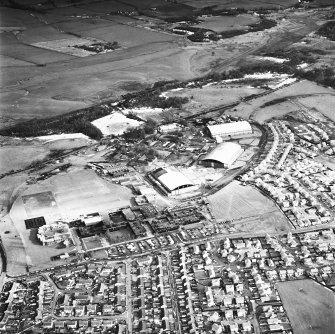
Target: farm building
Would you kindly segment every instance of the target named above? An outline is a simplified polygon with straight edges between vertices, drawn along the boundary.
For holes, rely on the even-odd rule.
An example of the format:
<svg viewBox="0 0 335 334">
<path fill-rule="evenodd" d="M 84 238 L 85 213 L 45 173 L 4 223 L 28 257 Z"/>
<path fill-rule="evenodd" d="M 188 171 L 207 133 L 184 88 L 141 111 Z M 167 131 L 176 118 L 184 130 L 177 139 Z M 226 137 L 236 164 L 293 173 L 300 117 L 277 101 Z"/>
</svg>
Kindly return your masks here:
<svg viewBox="0 0 335 334">
<path fill-rule="evenodd" d="M 151 172 L 149 176 L 152 181 L 168 196 L 178 195 L 181 194 L 196 190 L 197 188 L 185 175 L 180 172 L 176 171 L 168 170 L 160 168 L 152 172 Z"/>
<path fill-rule="evenodd" d="M 242 137 L 246 135 L 252 134 L 252 129 L 250 123 L 246 121 L 237 121 L 239 122 L 226 123 L 211 125 L 207 126 L 207 130 L 208 130 L 211 137 L 214 138 L 218 137 L 225 138 L 231 138 Z"/>
<path fill-rule="evenodd" d="M 230 168 L 237 158 L 242 154 L 243 150 L 239 144 L 230 142 L 226 142 L 218 145 L 209 153 L 205 157 L 200 160 L 199 164 L 203 165 L 207 167 L 222 168 Z"/>
</svg>

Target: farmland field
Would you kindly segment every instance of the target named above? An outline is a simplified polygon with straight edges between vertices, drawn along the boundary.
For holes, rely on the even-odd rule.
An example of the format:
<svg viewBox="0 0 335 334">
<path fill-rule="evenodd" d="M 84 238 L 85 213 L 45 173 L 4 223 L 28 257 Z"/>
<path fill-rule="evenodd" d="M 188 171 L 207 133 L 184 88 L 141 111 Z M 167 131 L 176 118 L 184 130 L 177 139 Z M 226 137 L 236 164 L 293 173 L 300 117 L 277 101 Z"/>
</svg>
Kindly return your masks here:
<svg viewBox="0 0 335 334">
<path fill-rule="evenodd" d="M 334 311 L 335 307 L 335 293 L 312 280 L 297 280 L 299 281 L 283 282 L 277 284 L 277 288 L 290 321 L 294 334 L 333 334 L 335 326 L 335 315 Z"/>
</svg>

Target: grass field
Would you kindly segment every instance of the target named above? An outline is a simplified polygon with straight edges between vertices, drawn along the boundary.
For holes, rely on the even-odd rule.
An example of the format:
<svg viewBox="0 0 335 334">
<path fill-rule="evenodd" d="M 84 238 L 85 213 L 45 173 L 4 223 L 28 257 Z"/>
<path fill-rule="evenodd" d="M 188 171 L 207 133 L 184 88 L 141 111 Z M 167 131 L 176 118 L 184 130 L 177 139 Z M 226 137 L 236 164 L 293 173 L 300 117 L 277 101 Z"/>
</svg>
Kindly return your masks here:
<svg viewBox="0 0 335 334">
<path fill-rule="evenodd" d="M 24 221 L 30 215 L 44 216 L 47 224 L 59 219 L 78 219 L 80 215 L 95 212 L 100 212 L 105 216 L 111 210 L 129 205 L 132 195 L 130 190 L 121 186 L 110 183 L 101 179 L 91 170 L 81 170 L 58 175 L 30 186 L 28 191 L 23 189 L 17 197 L 10 210 L 9 217 L 13 223 L 8 222 L 3 228 L 9 230 L 10 234 L 4 234 L 11 258 L 14 271 L 19 270 L 24 270 L 25 263 L 27 263 L 35 268 L 41 268 L 49 264 L 50 266 L 50 257 L 64 252 L 64 249 L 58 249 L 55 247 L 44 247 L 37 241 L 36 237 L 31 231 L 26 229 Z M 51 194 L 56 205 L 50 205 L 50 194 Z M 27 206 L 27 202 L 33 200 L 33 203 L 28 206 L 28 212 L 26 212 Z M 16 248 L 11 249 L 11 243 L 17 244 Z M 15 260 L 16 255 L 20 260 Z"/>
<path fill-rule="evenodd" d="M 250 186 L 241 186 L 238 181 L 234 181 L 213 195 L 208 198 L 214 214 L 217 219 L 231 219 L 252 216 L 256 214 L 263 214 L 270 211 L 274 211 L 275 206 L 272 202 Z"/>
<path fill-rule="evenodd" d="M 289 229 L 289 225 L 286 219 L 272 201 L 250 186 L 241 186 L 238 181 L 233 181 L 225 187 L 214 194 L 208 197 L 211 209 L 216 219 L 221 220 L 234 220 L 234 227 L 240 231 L 261 231 L 266 232 L 285 231 Z"/>
<path fill-rule="evenodd" d="M 329 89 L 330 94 L 328 95 L 313 96 L 309 97 L 303 98 L 298 99 L 299 102 L 307 108 L 311 108 L 312 109 L 314 108 L 330 119 L 335 122 L 335 90 L 331 89 Z"/>
<path fill-rule="evenodd" d="M 333 334 L 335 327 L 335 293 L 328 289 L 311 280 L 298 280 L 300 281 L 283 282 L 277 284 L 277 288 L 290 321 L 294 334 Z"/>
<path fill-rule="evenodd" d="M 311 100 L 316 99 L 326 99 L 330 104 L 334 93 L 334 90 L 321 86 L 309 81 L 304 80 L 293 84 L 291 86 L 285 87 L 263 97 L 257 98 L 247 103 L 240 103 L 234 110 L 229 112 L 232 115 L 239 116 L 245 118 L 252 118 L 257 121 L 262 122 L 270 119 L 275 116 L 280 116 L 292 111 L 299 110 L 299 106 L 294 104 L 294 99 L 309 98 L 312 107 L 312 103 Z M 282 102 L 268 107 L 264 107 L 264 104 L 280 98 L 287 98 L 293 101 Z M 323 108 L 324 111 L 327 108 L 325 103 L 325 108 L 319 105 L 318 108 Z M 331 113 L 331 108 L 328 112 L 329 116 Z"/>
<path fill-rule="evenodd" d="M 176 96 L 189 98 L 189 102 L 184 105 L 183 108 L 190 113 L 194 112 L 198 112 L 206 108 L 211 108 L 220 105 L 230 104 L 239 100 L 243 97 L 250 95 L 259 93 L 264 90 L 256 88 L 234 84 L 230 85 L 222 84 L 218 84 L 216 85 L 205 86 L 202 88 L 187 88 L 177 91 L 168 92 L 166 95 L 168 97 Z"/>
<path fill-rule="evenodd" d="M 23 199 L 35 198 L 39 193 L 51 193 L 57 205 L 57 211 L 54 206 L 49 205 L 37 208 L 39 216 L 45 216 L 47 222 L 52 222 L 54 218 L 73 219 L 78 219 L 80 215 L 95 212 L 106 212 L 110 210 L 128 205 L 132 196 L 131 191 L 127 188 L 107 182 L 100 178 L 91 170 L 84 170 L 70 172 L 66 174 L 60 174 L 40 182 L 29 187 L 29 192 L 22 193 L 14 203 L 11 212 L 12 219 L 21 227 L 23 220 L 26 219 L 25 207 Z"/>
<path fill-rule="evenodd" d="M 32 160 L 41 160 L 47 156 L 49 152 L 48 147 L 29 145 L 31 146 L 8 146 L 0 147 L 0 174 L 8 172 L 12 170 L 16 170 L 26 168 L 31 164 Z"/>
<path fill-rule="evenodd" d="M 250 0 L 211 0 L 183 0 L 179 2 L 181 2 L 197 8 L 201 8 L 209 6 L 216 6 L 220 9 L 227 8 L 244 8 L 248 9 L 259 8 L 272 8 L 279 5 L 285 7 L 291 6 L 299 2 L 295 0 L 278 0 L 260 1 L 254 0 L 256 1 Z"/>
<path fill-rule="evenodd" d="M 259 18 L 251 15 L 240 15 L 236 16 L 213 16 L 200 19 L 204 22 L 199 23 L 201 24 L 196 25 L 197 27 L 212 30 L 218 32 L 218 33 L 229 30 L 237 30 L 245 28 L 251 24 L 259 22 Z"/>
</svg>

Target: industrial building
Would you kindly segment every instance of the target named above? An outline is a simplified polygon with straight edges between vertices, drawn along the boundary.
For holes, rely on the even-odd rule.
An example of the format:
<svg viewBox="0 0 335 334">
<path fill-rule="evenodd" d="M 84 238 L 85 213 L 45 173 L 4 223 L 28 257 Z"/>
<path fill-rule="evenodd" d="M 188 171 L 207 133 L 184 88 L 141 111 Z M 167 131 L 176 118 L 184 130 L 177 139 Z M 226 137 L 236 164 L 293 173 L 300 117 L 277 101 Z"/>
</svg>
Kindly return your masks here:
<svg viewBox="0 0 335 334">
<path fill-rule="evenodd" d="M 167 133 L 177 131 L 183 128 L 182 127 L 180 124 L 176 123 L 169 123 L 171 124 L 167 124 L 159 126 L 158 130 L 162 133 Z"/>
<path fill-rule="evenodd" d="M 212 125 L 208 125 L 207 128 L 209 135 L 213 138 L 221 137 L 221 138 L 225 139 L 243 137 L 252 134 L 252 128 L 249 122 L 245 121 L 239 121 L 237 122 L 225 123 Z"/>
<path fill-rule="evenodd" d="M 198 187 L 193 184 L 185 175 L 178 171 L 174 171 L 160 168 L 148 174 L 149 179 L 162 190 L 165 195 L 170 196 L 178 195 L 186 193 L 198 189 Z"/>
<path fill-rule="evenodd" d="M 37 237 L 43 245 L 44 246 L 48 246 L 63 242 L 67 245 L 68 245 L 73 242 L 70 230 L 69 229 L 68 225 L 60 222 L 56 222 L 56 223 L 41 226 L 38 228 Z"/>
<path fill-rule="evenodd" d="M 85 226 L 89 226 L 96 225 L 102 222 L 102 218 L 100 214 L 98 213 L 92 213 L 90 214 L 84 215 L 81 220 L 84 222 Z"/>
<path fill-rule="evenodd" d="M 222 168 L 230 168 L 240 155 L 242 154 L 243 150 L 239 144 L 231 142 L 226 142 L 218 145 L 210 152 L 203 158 L 198 163 L 207 167 Z"/>
</svg>

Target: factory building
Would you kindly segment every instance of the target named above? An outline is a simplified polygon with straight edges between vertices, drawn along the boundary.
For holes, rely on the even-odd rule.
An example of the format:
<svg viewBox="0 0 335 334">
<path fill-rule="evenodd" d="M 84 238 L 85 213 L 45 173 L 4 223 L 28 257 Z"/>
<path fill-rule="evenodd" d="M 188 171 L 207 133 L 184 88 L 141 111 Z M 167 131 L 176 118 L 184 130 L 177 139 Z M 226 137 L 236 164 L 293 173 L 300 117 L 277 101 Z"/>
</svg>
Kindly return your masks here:
<svg viewBox="0 0 335 334">
<path fill-rule="evenodd" d="M 249 122 L 245 121 L 240 121 L 236 122 L 226 123 L 211 125 L 207 126 L 207 129 L 211 137 L 214 138 L 220 137 L 224 139 L 235 138 L 244 137 L 244 136 L 252 134 L 252 128 Z"/>
<path fill-rule="evenodd" d="M 89 214 L 82 216 L 82 222 L 84 222 L 85 226 L 89 226 L 96 225 L 102 222 L 102 218 L 100 214 L 98 213 L 93 213 Z"/>
<path fill-rule="evenodd" d="M 237 159 L 242 154 L 243 150 L 239 144 L 230 142 L 226 142 L 218 145 L 210 152 L 203 158 L 198 163 L 207 167 L 222 168 L 230 168 Z"/>
<path fill-rule="evenodd" d="M 178 171 L 174 171 L 161 168 L 159 168 L 148 175 L 151 181 L 157 185 L 161 189 L 165 195 L 170 196 L 178 195 L 193 191 L 199 188 L 193 184 L 185 175 Z"/>
</svg>

